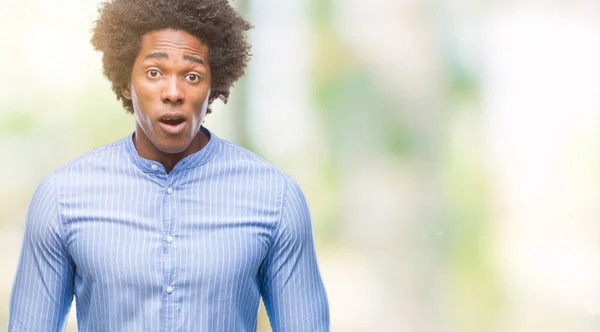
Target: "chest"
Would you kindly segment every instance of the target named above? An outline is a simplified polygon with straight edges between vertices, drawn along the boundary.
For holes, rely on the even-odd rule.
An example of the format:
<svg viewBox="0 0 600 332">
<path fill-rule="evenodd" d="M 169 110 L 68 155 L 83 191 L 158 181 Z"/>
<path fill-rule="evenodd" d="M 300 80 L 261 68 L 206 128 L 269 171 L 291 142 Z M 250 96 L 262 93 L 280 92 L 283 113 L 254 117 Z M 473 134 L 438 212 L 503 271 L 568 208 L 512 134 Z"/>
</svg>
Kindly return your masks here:
<svg viewBox="0 0 600 332">
<path fill-rule="evenodd" d="M 221 190 L 210 193 L 202 192 L 201 188 L 189 188 L 151 185 L 132 192 L 111 188 L 106 190 L 96 189 L 93 195 L 83 195 L 70 202 L 65 202 L 62 211 L 67 234 L 67 247 L 76 265 L 78 276 L 87 282 L 110 285 L 118 283 L 122 286 L 156 285 L 163 283 L 186 283 L 194 280 L 221 281 L 225 279 L 240 280 L 256 276 L 272 242 L 272 235 L 278 218 L 275 205 L 250 193 L 231 190 Z"/>
</svg>

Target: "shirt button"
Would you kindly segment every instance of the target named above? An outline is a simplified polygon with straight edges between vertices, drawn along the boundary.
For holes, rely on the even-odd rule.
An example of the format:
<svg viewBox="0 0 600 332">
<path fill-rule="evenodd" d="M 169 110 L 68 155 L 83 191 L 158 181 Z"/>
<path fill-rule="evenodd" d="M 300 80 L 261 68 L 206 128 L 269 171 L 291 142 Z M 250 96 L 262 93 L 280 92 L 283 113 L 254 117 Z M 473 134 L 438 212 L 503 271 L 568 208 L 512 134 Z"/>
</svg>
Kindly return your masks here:
<svg viewBox="0 0 600 332">
<path fill-rule="evenodd" d="M 151 167 L 151 169 L 155 171 L 158 170 L 158 166 L 153 164 Z"/>
<path fill-rule="evenodd" d="M 175 240 L 174 239 L 172 236 L 168 236 L 167 238 L 167 242 L 170 243 L 171 243 Z"/>
<path fill-rule="evenodd" d="M 172 188 L 168 188 L 167 191 L 168 194 L 172 194 L 173 193 L 173 189 Z"/>
<path fill-rule="evenodd" d="M 171 287 L 167 287 L 166 290 L 167 293 L 169 294 L 173 293 L 173 288 Z"/>
</svg>

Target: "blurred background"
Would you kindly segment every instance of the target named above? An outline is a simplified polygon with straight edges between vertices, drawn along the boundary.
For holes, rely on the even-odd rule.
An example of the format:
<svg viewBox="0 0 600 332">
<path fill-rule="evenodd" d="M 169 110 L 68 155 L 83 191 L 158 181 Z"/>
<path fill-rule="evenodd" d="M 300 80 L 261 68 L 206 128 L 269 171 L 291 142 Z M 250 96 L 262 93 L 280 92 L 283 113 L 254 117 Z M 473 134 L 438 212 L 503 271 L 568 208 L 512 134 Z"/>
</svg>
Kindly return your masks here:
<svg viewBox="0 0 600 332">
<path fill-rule="evenodd" d="M 437 331 L 568 332 L 600 330 L 600 4 L 595 0 L 514 1 L 480 0 L 235 0 L 234 5 L 256 27 L 249 34 L 254 54 L 245 78 L 237 84 L 227 105 L 218 104 L 204 124 L 220 137 L 249 148 L 295 178 L 303 188 L 311 208 L 320 266 L 330 301 L 332 331 Z M 97 12 L 97 0 L 0 0 L 0 270 L 0 329 L 6 329 L 9 297 L 18 259 L 26 210 L 32 193 L 43 176 L 85 152 L 128 135 L 134 128 L 133 118 L 120 107 L 101 71 L 101 57 L 89 46 L 90 31 Z M 259 332 L 270 331 L 265 313 L 260 311 Z M 68 331 L 77 331 L 74 312 L 70 314 Z"/>
</svg>

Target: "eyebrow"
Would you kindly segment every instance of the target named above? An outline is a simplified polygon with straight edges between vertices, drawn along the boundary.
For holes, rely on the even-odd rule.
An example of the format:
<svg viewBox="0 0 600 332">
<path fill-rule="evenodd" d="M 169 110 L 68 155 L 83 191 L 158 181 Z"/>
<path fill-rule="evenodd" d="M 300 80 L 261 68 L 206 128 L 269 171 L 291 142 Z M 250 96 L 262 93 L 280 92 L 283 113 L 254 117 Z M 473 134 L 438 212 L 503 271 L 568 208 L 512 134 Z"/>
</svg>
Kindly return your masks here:
<svg viewBox="0 0 600 332">
<path fill-rule="evenodd" d="M 200 64 L 205 65 L 204 61 L 201 59 L 195 56 L 189 55 L 183 55 L 183 59 L 186 60 Z"/>
<path fill-rule="evenodd" d="M 167 53 L 163 52 L 154 52 L 145 56 L 145 59 L 168 59 L 169 57 Z M 204 61 L 202 59 L 195 56 L 189 55 L 183 55 L 183 59 L 189 61 L 204 65 L 205 65 Z"/>
</svg>

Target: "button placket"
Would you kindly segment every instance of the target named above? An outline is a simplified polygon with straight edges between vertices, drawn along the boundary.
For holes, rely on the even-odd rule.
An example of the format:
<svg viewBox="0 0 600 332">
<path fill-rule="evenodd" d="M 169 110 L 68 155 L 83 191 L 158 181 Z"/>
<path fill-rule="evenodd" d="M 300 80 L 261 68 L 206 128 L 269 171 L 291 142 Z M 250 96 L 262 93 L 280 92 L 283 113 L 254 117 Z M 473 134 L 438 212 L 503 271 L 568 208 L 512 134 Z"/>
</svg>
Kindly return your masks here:
<svg viewBox="0 0 600 332">
<path fill-rule="evenodd" d="M 162 244 L 165 260 L 163 263 L 163 291 L 162 295 L 167 299 L 165 302 L 165 310 L 168 312 L 175 312 L 177 306 L 178 298 L 174 293 L 177 282 L 178 269 L 177 265 L 178 257 L 178 249 L 174 242 L 177 231 L 176 227 L 177 219 L 178 196 L 175 191 L 177 180 L 175 173 L 166 174 L 166 181 L 163 185 L 164 194 L 163 198 L 166 205 L 164 209 L 165 213 L 163 217 L 163 231 Z M 172 322 L 166 324 L 174 324 Z"/>
</svg>

